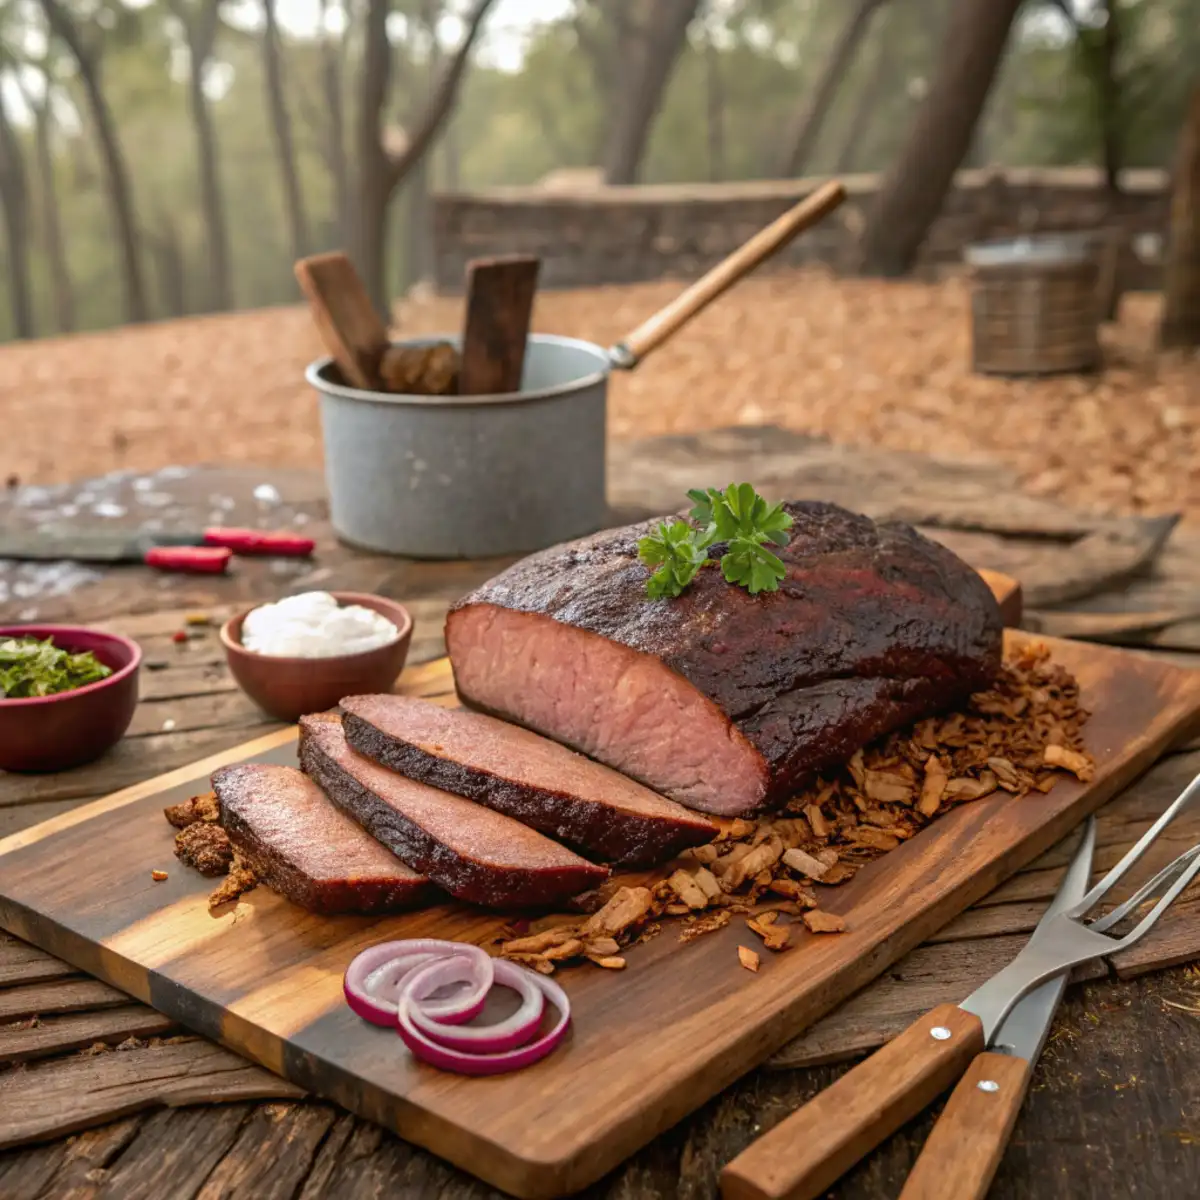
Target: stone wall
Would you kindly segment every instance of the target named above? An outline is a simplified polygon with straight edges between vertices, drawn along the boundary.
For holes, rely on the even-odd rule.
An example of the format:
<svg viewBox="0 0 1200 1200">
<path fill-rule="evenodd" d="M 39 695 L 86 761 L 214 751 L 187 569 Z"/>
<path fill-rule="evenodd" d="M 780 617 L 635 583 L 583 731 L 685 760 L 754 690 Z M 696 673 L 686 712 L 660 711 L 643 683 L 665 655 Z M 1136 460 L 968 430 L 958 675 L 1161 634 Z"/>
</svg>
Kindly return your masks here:
<svg viewBox="0 0 1200 1200">
<path fill-rule="evenodd" d="M 459 292 L 468 259 L 506 253 L 532 253 L 542 256 L 541 286 L 559 288 L 696 277 L 809 192 L 820 180 L 626 187 L 588 187 L 585 178 L 578 188 L 507 188 L 469 194 L 440 194 L 434 201 L 435 284 L 440 291 Z M 974 241 L 1016 233 L 1118 225 L 1128 236 L 1119 276 L 1122 289 L 1157 287 L 1159 247 L 1166 223 L 1167 181 L 1164 171 L 1126 171 L 1119 197 L 1107 197 L 1099 171 L 1086 168 L 962 171 L 922 251 L 918 271 L 926 275 L 961 262 L 963 247 Z M 867 207 L 879 186 L 877 174 L 845 177 L 849 199 L 837 212 L 762 268 L 822 263 L 836 270 L 849 270 Z"/>
</svg>

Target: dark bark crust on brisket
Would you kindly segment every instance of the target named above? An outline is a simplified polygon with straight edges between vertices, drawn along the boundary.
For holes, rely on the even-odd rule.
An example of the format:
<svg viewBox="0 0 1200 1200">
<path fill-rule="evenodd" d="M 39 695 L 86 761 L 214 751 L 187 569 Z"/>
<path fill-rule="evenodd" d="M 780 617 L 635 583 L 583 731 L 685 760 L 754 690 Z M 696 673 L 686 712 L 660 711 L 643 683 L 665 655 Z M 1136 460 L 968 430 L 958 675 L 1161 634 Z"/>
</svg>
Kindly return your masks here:
<svg viewBox="0 0 1200 1200">
<path fill-rule="evenodd" d="M 569 793 L 514 782 L 477 767 L 469 767 L 437 755 L 385 732 L 349 711 L 342 717 L 347 739 L 356 751 L 407 777 L 487 805 L 577 849 L 610 862 L 626 864 L 648 864 L 669 859 L 686 848 L 711 841 L 717 830 L 700 824 L 669 823 L 626 812 L 615 813 L 612 808 Z"/>
<path fill-rule="evenodd" d="M 481 862 L 435 839 L 363 784 L 325 752 L 304 725 L 313 718 L 304 718 L 301 723 L 300 760 L 302 769 L 320 786 L 327 796 L 405 863 L 429 878 L 460 900 L 495 908 L 536 908 L 552 906 L 601 883 L 608 872 L 576 858 L 579 868 L 562 867 L 534 870 L 519 867 L 506 869 L 494 863 Z"/>
<path fill-rule="evenodd" d="M 785 505 L 794 520 L 789 543 L 780 553 L 788 571 L 779 591 L 756 596 L 725 582 L 715 565 L 704 568 L 681 598 L 653 602 L 645 596 L 646 568 L 637 561 L 637 541 L 658 523 L 653 521 L 605 532 L 535 554 L 519 562 L 459 602 L 448 617 L 447 640 L 454 659 L 454 626 L 459 614 L 478 604 L 540 616 L 605 638 L 662 663 L 712 702 L 761 755 L 766 777 L 762 804 L 781 803 L 814 772 L 839 762 L 868 741 L 914 719 L 952 706 L 994 680 L 1002 656 L 1002 621 L 996 601 L 980 576 L 950 551 L 901 523 L 878 523 L 825 502 L 803 501 Z M 724 547 L 716 546 L 709 557 L 719 559 Z"/>
</svg>

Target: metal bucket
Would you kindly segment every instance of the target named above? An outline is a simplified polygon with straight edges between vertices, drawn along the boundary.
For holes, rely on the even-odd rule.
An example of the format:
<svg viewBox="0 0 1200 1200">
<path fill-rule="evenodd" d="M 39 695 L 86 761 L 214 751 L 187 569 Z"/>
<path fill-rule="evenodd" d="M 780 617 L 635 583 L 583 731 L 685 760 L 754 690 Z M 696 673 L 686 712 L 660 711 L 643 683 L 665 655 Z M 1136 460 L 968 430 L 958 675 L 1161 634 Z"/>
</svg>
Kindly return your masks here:
<svg viewBox="0 0 1200 1200">
<path fill-rule="evenodd" d="M 605 349 L 579 339 L 530 333 L 519 393 L 481 396 L 422 396 L 364 391 L 339 384 L 330 357 L 310 364 L 305 377 L 318 393 L 332 523 L 340 539 L 364 549 L 419 558 L 469 558 L 524 553 L 599 530 L 606 523 L 605 469 L 607 376 L 611 363 Z M 418 346 L 459 340 L 448 336 L 406 340 L 396 344 Z"/>
</svg>

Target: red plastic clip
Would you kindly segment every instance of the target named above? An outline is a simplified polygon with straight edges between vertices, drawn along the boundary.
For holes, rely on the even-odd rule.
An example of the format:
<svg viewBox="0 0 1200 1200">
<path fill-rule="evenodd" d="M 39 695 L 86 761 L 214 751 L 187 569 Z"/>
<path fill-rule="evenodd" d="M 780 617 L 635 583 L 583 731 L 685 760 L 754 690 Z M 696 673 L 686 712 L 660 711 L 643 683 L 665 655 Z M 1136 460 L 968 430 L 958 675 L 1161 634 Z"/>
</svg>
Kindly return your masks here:
<svg viewBox="0 0 1200 1200">
<path fill-rule="evenodd" d="M 200 574 L 213 574 L 224 573 L 232 556 L 232 551 L 227 548 L 186 546 L 161 546 L 152 548 L 146 553 L 144 561 L 146 565 L 161 570 Z"/>
<path fill-rule="evenodd" d="M 269 532 L 239 528 L 209 528 L 204 533 L 204 545 L 227 548 L 236 554 L 245 556 L 260 555 L 295 557 L 307 557 L 312 554 L 315 544 L 312 539 L 288 533 Z"/>
</svg>

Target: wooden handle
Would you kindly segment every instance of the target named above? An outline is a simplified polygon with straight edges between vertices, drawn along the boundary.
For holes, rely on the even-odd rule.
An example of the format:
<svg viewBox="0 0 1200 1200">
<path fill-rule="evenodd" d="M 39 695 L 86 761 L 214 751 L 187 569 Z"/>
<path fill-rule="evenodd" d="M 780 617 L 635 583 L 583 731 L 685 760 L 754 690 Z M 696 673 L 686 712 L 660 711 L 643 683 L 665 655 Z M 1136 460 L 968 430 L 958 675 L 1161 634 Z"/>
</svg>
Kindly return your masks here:
<svg viewBox="0 0 1200 1200">
<path fill-rule="evenodd" d="M 723 1169 L 720 1182 L 723 1200 L 811 1200 L 829 1188 L 840 1176 L 951 1085 L 984 1047 L 983 1026 L 977 1017 L 951 1004 L 935 1009 L 752 1144 Z"/>
<path fill-rule="evenodd" d="M 1031 1073 L 1030 1065 L 1025 1059 L 994 1053 L 979 1054 L 956 1087 L 930 1135 L 901 1194 L 901 1200 L 982 1200 L 987 1194 L 1026 1094 Z"/>
<path fill-rule="evenodd" d="M 823 185 L 740 247 L 669 304 L 645 321 L 618 343 L 614 357 L 615 365 L 631 367 L 664 342 L 709 304 L 802 231 L 817 223 L 844 201 L 845 191 L 841 183 L 832 181 Z"/>
</svg>

